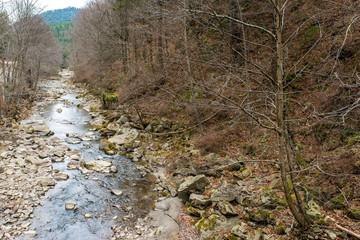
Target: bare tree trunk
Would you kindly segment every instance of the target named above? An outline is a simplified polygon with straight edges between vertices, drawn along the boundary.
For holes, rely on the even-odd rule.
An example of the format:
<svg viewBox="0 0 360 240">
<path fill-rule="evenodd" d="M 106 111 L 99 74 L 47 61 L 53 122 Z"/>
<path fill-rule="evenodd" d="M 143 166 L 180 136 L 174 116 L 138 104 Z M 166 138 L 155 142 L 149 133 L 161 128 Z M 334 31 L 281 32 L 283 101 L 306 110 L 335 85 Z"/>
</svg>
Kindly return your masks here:
<svg viewBox="0 0 360 240">
<path fill-rule="evenodd" d="M 191 66 L 189 54 L 188 36 L 187 29 L 187 20 L 186 13 L 185 11 L 184 18 L 184 39 L 185 55 L 187 67 L 187 74 L 190 84 L 191 95 L 190 102 L 193 106 L 194 104 L 194 109 L 198 126 L 199 126 L 201 133 L 202 135 L 203 133 L 203 127 L 200 118 L 198 108 L 196 101 L 195 91 L 194 86 L 195 86 Z M 188 9 L 188 0 L 184 0 L 184 9 Z"/>
<path fill-rule="evenodd" d="M 159 23 L 158 48 L 158 58 L 160 70 L 161 76 L 162 78 L 164 74 L 164 69 L 163 50 L 163 3 L 162 1 L 164 0 L 158 0 L 159 14 L 158 25 Z"/>
<path fill-rule="evenodd" d="M 284 59 L 282 39 L 282 17 L 281 15 L 280 0 L 274 0 L 275 9 L 276 39 L 276 80 L 277 84 L 276 103 L 276 113 L 278 129 L 277 129 L 279 144 L 279 161 L 282 183 L 284 190 L 286 200 L 290 210 L 293 215 L 302 228 L 307 228 L 309 225 L 303 211 L 301 210 L 303 206 L 299 206 L 299 201 L 295 202 L 291 196 L 291 190 L 288 183 L 288 171 L 292 172 L 291 171 L 293 167 L 291 161 L 288 157 L 287 150 L 288 152 L 288 146 L 287 129 L 285 119 L 285 114 L 286 94 L 284 90 Z M 292 182 L 293 187 L 295 182 Z M 290 181 L 292 180 L 290 177 Z"/>
</svg>

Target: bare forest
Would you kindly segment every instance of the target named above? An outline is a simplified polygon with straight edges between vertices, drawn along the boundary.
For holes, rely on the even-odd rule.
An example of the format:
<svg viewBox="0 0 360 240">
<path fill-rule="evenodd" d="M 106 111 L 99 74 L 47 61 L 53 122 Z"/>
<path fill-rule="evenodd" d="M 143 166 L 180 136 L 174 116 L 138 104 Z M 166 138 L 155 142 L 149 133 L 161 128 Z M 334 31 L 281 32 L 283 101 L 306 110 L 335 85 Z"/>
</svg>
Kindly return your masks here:
<svg viewBox="0 0 360 240">
<path fill-rule="evenodd" d="M 95 96 L 102 105 L 88 108 L 94 118 L 102 116 L 103 120 L 94 125 L 104 139 L 100 148 L 108 155 L 125 155 L 143 168 L 161 167 L 166 170 L 166 180 L 159 190 L 159 199 L 178 196 L 184 204 L 182 214 L 175 222 L 180 226 L 178 239 L 360 239 L 360 92 L 360 2 L 355 0 L 91 0 L 79 13 L 71 28 L 71 46 L 69 68 L 74 74 L 73 80 L 76 86 L 83 86 L 87 92 L 77 97 Z M 42 78 L 56 74 L 63 59 L 57 42 L 32 0 L 11 0 L 3 5 L 0 14 L 0 117 L 17 116 L 21 103 L 33 101 L 37 97 L 38 83 Z M 135 132 L 142 142 L 115 143 L 122 134 L 131 138 Z M 183 186 L 195 179 L 199 181 Z"/>
<path fill-rule="evenodd" d="M 36 1 L 30 0 L 15 0 L 13 1 L 1 1 L 0 10 L 0 62 L 1 66 L 0 73 L 0 117 L 6 117 L 13 116 L 18 119 L 19 108 L 24 105 L 25 101 L 33 101 L 37 93 L 37 85 L 39 80 L 44 77 L 57 74 L 59 67 L 58 67 L 61 56 L 57 42 L 46 23 L 39 14 L 40 10 L 36 5 Z"/>
<path fill-rule="evenodd" d="M 184 123 L 187 129 L 181 131 L 155 131 L 154 135 L 183 134 L 190 138 L 204 153 L 215 152 L 223 156 L 242 156 L 247 160 L 278 167 L 287 204 L 300 227 L 307 228 L 315 221 L 306 214 L 306 200 L 303 195 L 311 196 L 310 191 L 316 191 L 331 209 L 336 197 L 347 199 L 347 208 L 357 207 L 359 196 L 359 153 L 356 147 L 359 131 L 359 64 L 358 60 L 360 35 L 357 29 L 359 25 L 359 2 L 342 0 L 330 1 L 254 0 L 250 1 L 236 0 L 218 1 L 196 0 L 167 1 L 163 0 L 144 1 L 138 0 L 91 1 L 80 14 L 73 30 L 74 42 L 72 56 L 72 63 L 76 81 L 84 82 L 103 98 L 103 105 L 120 112 L 124 106 L 138 115 L 145 128 L 152 119 L 164 117 Z M 116 93 L 116 104 L 108 104 L 105 97 Z M 315 186 L 322 182 L 323 187 Z"/>
</svg>

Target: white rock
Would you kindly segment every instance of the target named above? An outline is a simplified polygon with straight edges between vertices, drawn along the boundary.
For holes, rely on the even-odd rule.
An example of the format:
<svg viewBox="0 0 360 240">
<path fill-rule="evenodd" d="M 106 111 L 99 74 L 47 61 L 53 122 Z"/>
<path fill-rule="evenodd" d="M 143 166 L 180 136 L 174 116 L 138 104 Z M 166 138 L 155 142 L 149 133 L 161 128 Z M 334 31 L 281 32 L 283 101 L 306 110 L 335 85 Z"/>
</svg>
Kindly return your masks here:
<svg viewBox="0 0 360 240">
<path fill-rule="evenodd" d="M 73 202 L 67 202 L 69 203 L 65 203 L 65 209 L 68 210 L 75 210 L 76 208 L 77 203 Z"/>
<path fill-rule="evenodd" d="M 116 189 L 112 189 L 111 192 L 112 193 L 117 196 L 119 196 L 123 194 L 124 193 L 120 190 Z"/>
</svg>

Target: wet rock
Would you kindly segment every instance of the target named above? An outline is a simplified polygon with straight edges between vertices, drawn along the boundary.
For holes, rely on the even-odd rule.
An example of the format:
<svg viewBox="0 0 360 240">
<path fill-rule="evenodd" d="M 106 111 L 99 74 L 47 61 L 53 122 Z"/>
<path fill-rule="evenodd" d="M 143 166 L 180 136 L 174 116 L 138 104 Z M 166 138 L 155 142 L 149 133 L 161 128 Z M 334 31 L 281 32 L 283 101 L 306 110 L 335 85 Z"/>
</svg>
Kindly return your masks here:
<svg viewBox="0 0 360 240">
<path fill-rule="evenodd" d="M 233 206 L 233 205 L 226 201 L 220 201 L 222 202 L 218 202 L 217 205 L 221 213 L 226 216 L 234 216 L 238 215 L 236 211 Z"/>
<path fill-rule="evenodd" d="M 85 167 L 88 169 L 93 170 L 97 172 L 108 173 L 113 172 L 114 168 L 112 168 L 112 164 L 111 161 L 99 160 L 95 161 L 92 161 L 85 164 Z"/>
<path fill-rule="evenodd" d="M 192 193 L 189 198 L 189 201 L 192 206 L 196 208 L 204 209 L 209 206 L 210 206 L 212 202 L 210 198 L 206 196 L 198 194 Z"/>
<path fill-rule="evenodd" d="M 178 196 L 183 202 L 187 202 L 189 201 L 190 191 L 196 191 L 200 193 L 204 192 L 206 187 L 210 184 L 209 180 L 203 175 L 199 175 L 194 177 L 189 177 L 185 179 L 185 181 L 181 184 L 180 185 L 178 189 Z"/>
<path fill-rule="evenodd" d="M 27 231 L 23 233 L 25 234 L 24 235 L 36 236 L 37 234 L 37 232 L 35 231 Z"/>
<path fill-rule="evenodd" d="M 78 154 L 73 154 L 75 155 L 71 155 L 70 158 L 71 160 L 80 161 L 81 159 L 80 155 Z"/>
<path fill-rule="evenodd" d="M 66 133 L 66 137 L 72 138 L 76 138 L 78 135 L 78 133 Z"/>
<path fill-rule="evenodd" d="M 41 126 L 34 126 L 32 127 L 34 132 L 37 133 L 35 132 L 39 133 L 42 133 L 46 135 L 50 134 L 51 132 L 51 131 L 48 126 L 44 125 L 39 125 Z"/>
<path fill-rule="evenodd" d="M 56 111 L 59 113 L 61 113 L 63 110 L 60 108 L 59 107 Z"/>
<path fill-rule="evenodd" d="M 53 175 L 53 178 L 57 181 L 64 181 L 68 179 L 70 177 L 66 174 L 62 173 L 57 173 Z"/>
<path fill-rule="evenodd" d="M 112 189 L 111 192 L 113 194 L 117 196 L 120 196 L 124 193 L 120 190 L 116 189 Z"/>
<path fill-rule="evenodd" d="M 237 196 L 241 195 L 240 194 L 240 189 L 238 186 L 231 184 L 224 184 L 218 189 L 213 192 L 211 196 L 211 200 L 216 202 L 223 201 L 228 201 L 230 202 L 235 200 Z"/>
<path fill-rule="evenodd" d="M 77 203 L 73 202 L 67 202 L 69 203 L 65 203 L 65 209 L 68 210 L 76 210 Z"/>
<path fill-rule="evenodd" d="M 105 148 L 109 148 L 110 150 L 110 147 L 112 144 L 109 140 L 103 139 L 102 138 L 99 142 L 99 148 L 100 150 L 104 150 Z"/>
<path fill-rule="evenodd" d="M 81 161 L 71 161 L 67 164 L 68 170 L 71 170 L 80 169 L 85 165 L 85 161 L 83 160 L 79 160 Z"/>
<path fill-rule="evenodd" d="M 49 178 L 42 178 L 40 181 L 40 185 L 43 186 L 55 186 L 56 184 L 57 183 L 53 180 L 55 179 Z"/>
<path fill-rule="evenodd" d="M 134 141 L 139 137 L 139 133 L 137 130 L 133 129 L 125 128 L 121 128 L 119 134 L 109 139 L 110 142 L 116 145 L 122 145 L 133 142 Z"/>
</svg>

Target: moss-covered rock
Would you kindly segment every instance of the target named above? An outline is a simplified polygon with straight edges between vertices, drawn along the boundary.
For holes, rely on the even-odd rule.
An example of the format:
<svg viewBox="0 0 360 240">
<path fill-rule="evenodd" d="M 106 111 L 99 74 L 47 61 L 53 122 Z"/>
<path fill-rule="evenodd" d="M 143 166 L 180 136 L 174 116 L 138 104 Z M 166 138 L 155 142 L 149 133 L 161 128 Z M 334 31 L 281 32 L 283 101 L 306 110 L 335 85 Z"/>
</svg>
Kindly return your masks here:
<svg viewBox="0 0 360 240">
<path fill-rule="evenodd" d="M 250 220 L 254 221 L 254 222 L 270 224 L 274 219 L 274 215 L 270 212 L 264 209 L 258 209 L 258 210 L 254 212 L 250 212 L 249 214 Z"/>
<path fill-rule="evenodd" d="M 187 207 L 186 210 L 187 214 L 194 216 L 199 217 L 202 215 L 203 211 L 204 210 L 200 210 L 196 208 L 192 207 Z"/>
<path fill-rule="evenodd" d="M 274 230 L 276 234 L 281 235 L 285 234 L 286 228 L 284 224 L 278 224 L 280 225 L 276 226 Z"/>
<path fill-rule="evenodd" d="M 205 239 L 211 236 L 212 232 L 215 230 L 216 226 L 226 221 L 225 217 L 218 215 L 214 214 L 210 216 L 209 217 L 200 219 L 195 225 L 195 226 L 201 235 L 201 236 L 205 238 Z"/>
<path fill-rule="evenodd" d="M 348 216 L 352 219 L 356 220 L 360 220 L 360 209 L 350 209 L 348 212 Z"/>
<path fill-rule="evenodd" d="M 103 96 L 103 103 L 105 108 L 109 108 L 115 105 L 118 101 L 118 95 L 115 93 L 104 93 Z"/>
<path fill-rule="evenodd" d="M 207 240 L 223 240 L 225 238 L 224 234 L 218 232 L 214 232 L 216 233 L 214 233 L 209 237 L 205 239 Z"/>
<path fill-rule="evenodd" d="M 320 208 L 318 204 L 313 200 L 310 200 L 307 205 L 308 205 L 306 213 L 307 213 L 310 218 L 316 221 L 321 221 L 323 218 L 323 216 L 320 210 Z"/>
<path fill-rule="evenodd" d="M 334 209 L 338 209 L 342 210 L 347 208 L 346 207 L 345 198 L 343 194 L 342 193 L 340 194 L 336 197 L 332 199 L 331 200 L 331 204 L 330 208 L 334 210 Z"/>
</svg>

